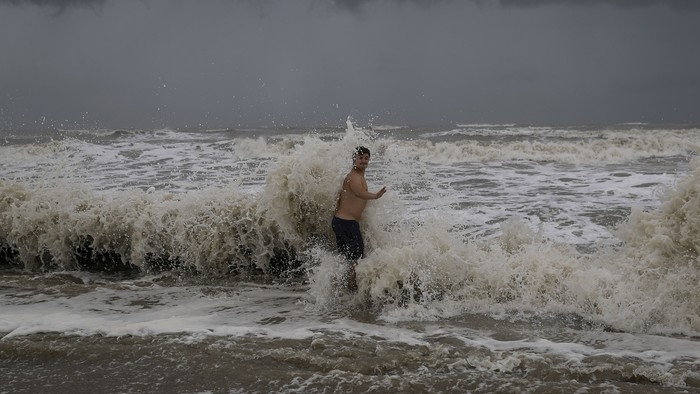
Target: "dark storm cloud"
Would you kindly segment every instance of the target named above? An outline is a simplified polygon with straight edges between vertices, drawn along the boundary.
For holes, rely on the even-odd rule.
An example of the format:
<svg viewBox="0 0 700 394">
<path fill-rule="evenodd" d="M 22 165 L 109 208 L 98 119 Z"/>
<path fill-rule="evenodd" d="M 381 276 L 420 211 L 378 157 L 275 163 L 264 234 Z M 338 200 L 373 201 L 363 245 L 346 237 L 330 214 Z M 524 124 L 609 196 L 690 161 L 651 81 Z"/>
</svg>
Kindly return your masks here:
<svg viewBox="0 0 700 394">
<path fill-rule="evenodd" d="M 29 4 L 41 7 L 48 7 L 53 8 L 59 11 L 62 11 L 68 8 L 75 7 L 100 7 L 108 0 L 0 0 L 0 5 L 4 3 L 17 6 L 18 5 Z"/>
<path fill-rule="evenodd" d="M 691 10 L 696 11 L 700 10 L 700 1 L 696 0 L 499 0 L 499 3 L 505 6 L 530 7 L 536 6 L 559 5 L 592 6 L 590 5 L 602 4 L 614 7 L 625 8 L 636 8 L 654 6 L 664 6 L 679 10 Z M 484 3 L 483 1 L 477 0 L 477 2 Z"/>
<path fill-rule="evenodd" d="M 365 4 L 387 2 L 397 4 L 408 3 L 425 6 L 432 6 L 447 2 L 456 1 L 458 0 L 327 0 L 338 8 L 338 9 L 347 10 L 354 12 L 360 11 Z M 482 0 L 472 0 L 478 2 Z"/>
<path fill-rule="evenodd" d="M 498 0 L 499 4 L 506 6 L 527 7 L 553 5 L 567 5 L 588 6 L 596 4 L 603 4 L 615 7 L 628 8 L 634 8 L 660 5 L 680 10 L 691 10 L 696 11 L 700 10 L 700 1 L 696 0 Z M 0 0 L 0 4 L 7 3 L 14 5 L 29 4 L 44 7 L 50 7 L 62 10 L 73 7 L 99 7 L 109 0 Z M 358 11 L 366 4 L 380 2 L 411 3 L 429 6 L 445 2 L 458 0 L 325 0 L 335 5 L 339 8 L 352 11 Z M 480 5 L 485 5 L 491 3 L 486 0 L 471 0 Z"/>
<path fill-rule="evenodd" d="M 64 8 L 72 6 L 82 6 L 94 4 L 100 4 L 104 2 L 104 0 L 0 0 L 0 4 L 3 3 L 8 3 L 14 5 L 18 5 L 27 3 L 39 6 L 48 6 L 55 7 Z"/>
<path fill-rule="evenodd" d="M 0 0 L 0 37 L 18 37 L 0 41 L 0 127 L 21 124 L 64 124 L 68 127 L 235 127 L 239 125 L 338 125 L 350 114 L 356 119 L 387 124 L 521 123 L 700 122 L 699 100 L 700 56 L 696 37 L 700 36 L 697 18 L 700 1 L 617 0 L 293 0 Z"/>
<path fill-rule="evenodd" d="M 700 8 L 700 0 L 497 0 L 500 5 L 511 7 L 531 7 L 553 5 L 565 5 L 588 6 L 599 4 L 605 4 L 613 7 L 626 8 L 634 8 L 654 6 L 666 6 L 673 9 L 698 11 Z M 359 11 L 365 4 L 378 2 L 409 3 L 419 4 L 425 6 L 430 6 L 449 1 L 458 1 L 456 0 L 350 0 L 331 0 L 338 8 L 353 11 Z M 484 6 L 492 3 L 487 0 L 471 0 L 476 4 Z"/>
</svg>

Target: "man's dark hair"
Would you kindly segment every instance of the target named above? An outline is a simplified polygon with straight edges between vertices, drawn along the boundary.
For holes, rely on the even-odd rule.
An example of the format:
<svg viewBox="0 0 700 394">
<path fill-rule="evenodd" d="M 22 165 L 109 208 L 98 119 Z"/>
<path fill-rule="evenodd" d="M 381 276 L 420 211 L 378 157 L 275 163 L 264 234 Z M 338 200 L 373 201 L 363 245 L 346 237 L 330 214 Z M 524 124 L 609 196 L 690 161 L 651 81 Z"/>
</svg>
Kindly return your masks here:
<svg viewBox="0 0 700 394">
<path fill-rule="evenodd" d="M 353 158 L 353 160 L 358 156 L 366 154 L 371 157 L 371 154 L 369 149 L 363 146 L 357 146 L 354 151 L 352 156 Z"/>
</svg>

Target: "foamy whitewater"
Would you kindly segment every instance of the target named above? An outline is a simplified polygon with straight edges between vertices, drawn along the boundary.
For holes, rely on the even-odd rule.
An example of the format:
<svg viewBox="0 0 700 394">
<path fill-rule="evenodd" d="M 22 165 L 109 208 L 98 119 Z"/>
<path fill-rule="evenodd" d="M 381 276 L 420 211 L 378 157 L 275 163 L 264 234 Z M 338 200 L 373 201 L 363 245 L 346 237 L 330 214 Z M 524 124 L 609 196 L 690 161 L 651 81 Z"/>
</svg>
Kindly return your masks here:
<svg viewBox="0 0 700 394">
<path fill-rule="evenodd" d="M 0 392 L 67 392 L 92 388 L 98 392 L 700 392 L 700 160 L 700 128 L 635 124 L 604 126 L 457 125 L 445 128 L 353 125 L 350 120 L 345 127 L 297 129 L 153 130 L 26 130 L 0 133 Z M 379 200 L 369 202 L 361 224 L 367 250 L 357 269 L 359 291 L 354 295 L 341 288 L 346 262 L 336 253 L 330 223 L 341 181 L 351 166 L 351 151 L 360 144 L 373 151 L 366 178 L 371 191 L 386 185 L 389 191 Z"/>
</svg>

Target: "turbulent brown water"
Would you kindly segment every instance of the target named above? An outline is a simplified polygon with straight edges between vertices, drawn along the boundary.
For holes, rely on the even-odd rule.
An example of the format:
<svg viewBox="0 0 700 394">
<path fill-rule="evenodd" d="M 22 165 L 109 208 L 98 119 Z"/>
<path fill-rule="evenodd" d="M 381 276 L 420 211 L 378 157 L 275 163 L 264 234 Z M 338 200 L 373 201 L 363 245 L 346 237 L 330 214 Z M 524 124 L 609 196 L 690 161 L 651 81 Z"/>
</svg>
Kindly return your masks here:
<svg viewBox="0 0 700 394">
<path fill-rule="evenodd" d="M 700 243 L 700 167 L 693 158 L 700 147 L 698 128 L 683 126 L 536 127 L 524 125 L 462 125 L 447 129 L 398 127 L 355 128 L 350 122 L 347 129 L 78 131 L 3 132 L 0 149 L 0 392 L 63 392 L 87 388 L 111 392 L 700 392 L 700 304 L 698 251 Z M 359 293 L 347 294 L 340 286 L 345 264 L 335 252 L 329 224 L 338 186 L 350 163 L 349 152 L 359 143 L 373 150 L 367 179 L 371 189 L 387 185 L 389 193 L 369 205 L 362 226 L 369 252 L 358 268 Z"/>
</svg>

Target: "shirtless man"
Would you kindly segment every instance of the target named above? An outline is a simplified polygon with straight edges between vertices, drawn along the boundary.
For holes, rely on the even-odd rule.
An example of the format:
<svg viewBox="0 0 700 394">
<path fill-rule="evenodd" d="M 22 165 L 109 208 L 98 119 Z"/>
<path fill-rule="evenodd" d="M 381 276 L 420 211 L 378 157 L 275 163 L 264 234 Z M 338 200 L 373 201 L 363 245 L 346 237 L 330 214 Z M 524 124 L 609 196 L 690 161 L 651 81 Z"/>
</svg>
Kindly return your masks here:
<svg viewBox="0 0 700 394">
<path fill-rule="evenodd" d="M 374 193 L 369 192 L 364 175 L 370 159 L 370 150 L 362 146 L 358 146 L 353 153 L 353 169 L 346 175 L 341 188 L 332 222 L 332 228 L 335 234 L 338 249 L 351 263 L 349 268 L 347 285 L 349 290 L 353 291 L 357 290 L 355 270 L 358 259 L 364 256 L 364 243 L 360 231 L 359 222 L 368 200 L 381 198 L 386 191 L 386 187 L 382 187 L 378 192 Z"/>
</svg>

